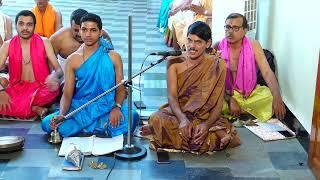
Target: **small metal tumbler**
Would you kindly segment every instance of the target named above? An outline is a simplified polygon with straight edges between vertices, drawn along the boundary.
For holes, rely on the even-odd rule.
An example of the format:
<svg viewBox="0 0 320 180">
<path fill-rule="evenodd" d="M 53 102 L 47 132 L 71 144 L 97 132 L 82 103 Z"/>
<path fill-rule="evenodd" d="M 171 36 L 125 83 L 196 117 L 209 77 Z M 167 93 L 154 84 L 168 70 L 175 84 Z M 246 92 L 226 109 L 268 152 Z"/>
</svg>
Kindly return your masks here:
<svg viewBox="0 0 320 180">
<path fill-rule="evenodd" d="M 49 137 L 48 141 L 53 144 L 58 144 L 62 142 L 62 139 L 58 131 L 57 130 L 56 128 L 55 130 L 50 133 L 50 137 Z"/>
</svg>

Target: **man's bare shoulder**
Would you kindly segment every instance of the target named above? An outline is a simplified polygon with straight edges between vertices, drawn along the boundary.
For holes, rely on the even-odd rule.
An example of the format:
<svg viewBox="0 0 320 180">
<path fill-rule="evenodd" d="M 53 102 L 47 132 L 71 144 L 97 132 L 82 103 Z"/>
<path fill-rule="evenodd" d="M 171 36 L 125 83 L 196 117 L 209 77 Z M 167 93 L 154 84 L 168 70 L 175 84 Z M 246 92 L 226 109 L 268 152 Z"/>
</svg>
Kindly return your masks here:
<svg viewBox="0 0 320 180">
<path fill-rule="evenodd" d="M 56 16 L 62 16 L 61 11 L 56 7 L 52 6 L 53 8 L 54 13 L 55 11 Z"/>
<path fill-rule="evenodd" d="M 70 60 L 82 58 L 82 51 L 81 46 L 80 48 L 71 54 L 67 57 L 67 61 L 69 58 Z"/>
<path fill-rule="evenodd" d="M 113 50 L 110 50 L 109 52 L 109 56 L 118 57 L 120 57 L 120 55 L 117 51 Z"/>
<path fill-rule="evenodd" d="M 78 60 L 82 58 L 82 50 L 81 52 L 80 47 L 78 50 L 68 56 L 66 60 L 66 66 L 68 66 L 75 67 L 77 62 L 81 62 Z"/>
<path fill-rule="evenodd" d="M 45 42 L 49 42 L 49 39 L 47 37 L 41 36 L 40 36 L 43 41 Z"/>
<path fill-rule="evenodd" d="M 114 50 L 110 50 L 109 53 L 109 55 L 111 59 L 113 62 L 114 63 L 122 63 L 120 54 Z"/>
<path fill-rule="evenodd" d="M 262 49 L 261 45 L 260 45 L 259 41 L 255 40 L 250 40 L 250 42 L 254 50 L 254 51 Z"/>
<path fill-rule="evenodd" d="M 47 47 L 49 47 L 47 46 L 51 44 L 50 41 L 47 37 L 42 37 L 41 35 L 41 38 L 46 48 Z"/>
<path fill-rule="evenodd" d="M 72 36 L 71 28 L 69 27 L 64 27 L 60 29 L 51 36 L 50 39 L 52 41 L 61 41 L 68 38 Z"/>
</svg>

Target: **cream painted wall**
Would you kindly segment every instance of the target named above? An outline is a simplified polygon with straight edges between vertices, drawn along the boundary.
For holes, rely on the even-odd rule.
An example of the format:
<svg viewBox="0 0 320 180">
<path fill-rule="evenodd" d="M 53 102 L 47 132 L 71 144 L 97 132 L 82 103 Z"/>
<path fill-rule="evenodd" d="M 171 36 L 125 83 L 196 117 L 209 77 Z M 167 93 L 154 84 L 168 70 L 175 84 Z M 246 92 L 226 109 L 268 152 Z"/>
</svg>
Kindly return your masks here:
<svg viewBox="0 0 320 180">
<path fill-rule="evenodd" d="M 293 113 L 308 132 L 311 132 L 312 117 L 315 91 L 315 87 L 317 71 L 320 43 L 320 15 L 319 10 L 320 4 L 320 0 L 307 0 L 303 1 L 297 0 L 258 0 L 258 21 L 257 38 L 263 47 L 272 51 L 276 58 L 277 74 L 284 102 Z"/>
<path fill-rule="evenodd" d="M 243 14 L 244 12 L 244 7 L 245 1 L 243 0 L 212 0 L 212 7 L 213 5 L 212 12 L 212 28 L 213 42 L 215 42 L 219 41 L 224 38 L 225 33 L 224 30 L 225 20 L 228 15 L 235 12 Z"/>
</svg>

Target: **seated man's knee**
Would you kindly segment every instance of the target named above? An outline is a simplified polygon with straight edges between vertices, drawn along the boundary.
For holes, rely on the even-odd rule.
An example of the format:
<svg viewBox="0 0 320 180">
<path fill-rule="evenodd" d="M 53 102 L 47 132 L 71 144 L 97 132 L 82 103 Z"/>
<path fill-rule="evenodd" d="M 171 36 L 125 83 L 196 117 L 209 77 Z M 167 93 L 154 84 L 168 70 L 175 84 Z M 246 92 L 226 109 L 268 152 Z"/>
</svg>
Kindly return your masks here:
<svg viewBox="0 0 320 180">
<path fill-rule="evenodd" d="M 74 120 L 72 119 L 67 119 L 69 120 L 65 120 L 62 124 L 59 125 L 58 130 L 58 131 L 62 137 L 67 137 L 75 135 L 79 133 L 80 132 L 78 126 Z"/>
<path fill-rule="evenodd" d="M 152 124 L 160 124 L 161 118 L 161 116 L 162 112 L 160 111 L 158 111 L 152 114 L 151 115 L 149 119 L 149 123 Z"/>
</svg>

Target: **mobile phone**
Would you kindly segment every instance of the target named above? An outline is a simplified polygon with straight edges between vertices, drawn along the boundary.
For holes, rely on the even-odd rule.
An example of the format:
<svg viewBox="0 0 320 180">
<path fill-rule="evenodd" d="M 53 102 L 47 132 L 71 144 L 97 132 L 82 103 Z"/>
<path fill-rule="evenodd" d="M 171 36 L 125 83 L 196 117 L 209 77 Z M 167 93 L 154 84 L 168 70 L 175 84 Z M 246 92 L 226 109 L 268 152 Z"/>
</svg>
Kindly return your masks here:
<svg viewBox="0 0 320 180">
<path fill-rule="evenodd" d="M 164 151 L 157 151 L 157 163 L 162 164 L 166 164 L 170 163 L 169 154 L 168 152 Z"/>
<path fill-rule="evenodd" d="M 284 130 L 285 131 L 278 131 L 279 133 L 286 137 L 293 137 L 295 136 L 288 131 Z"/>
</svg>

